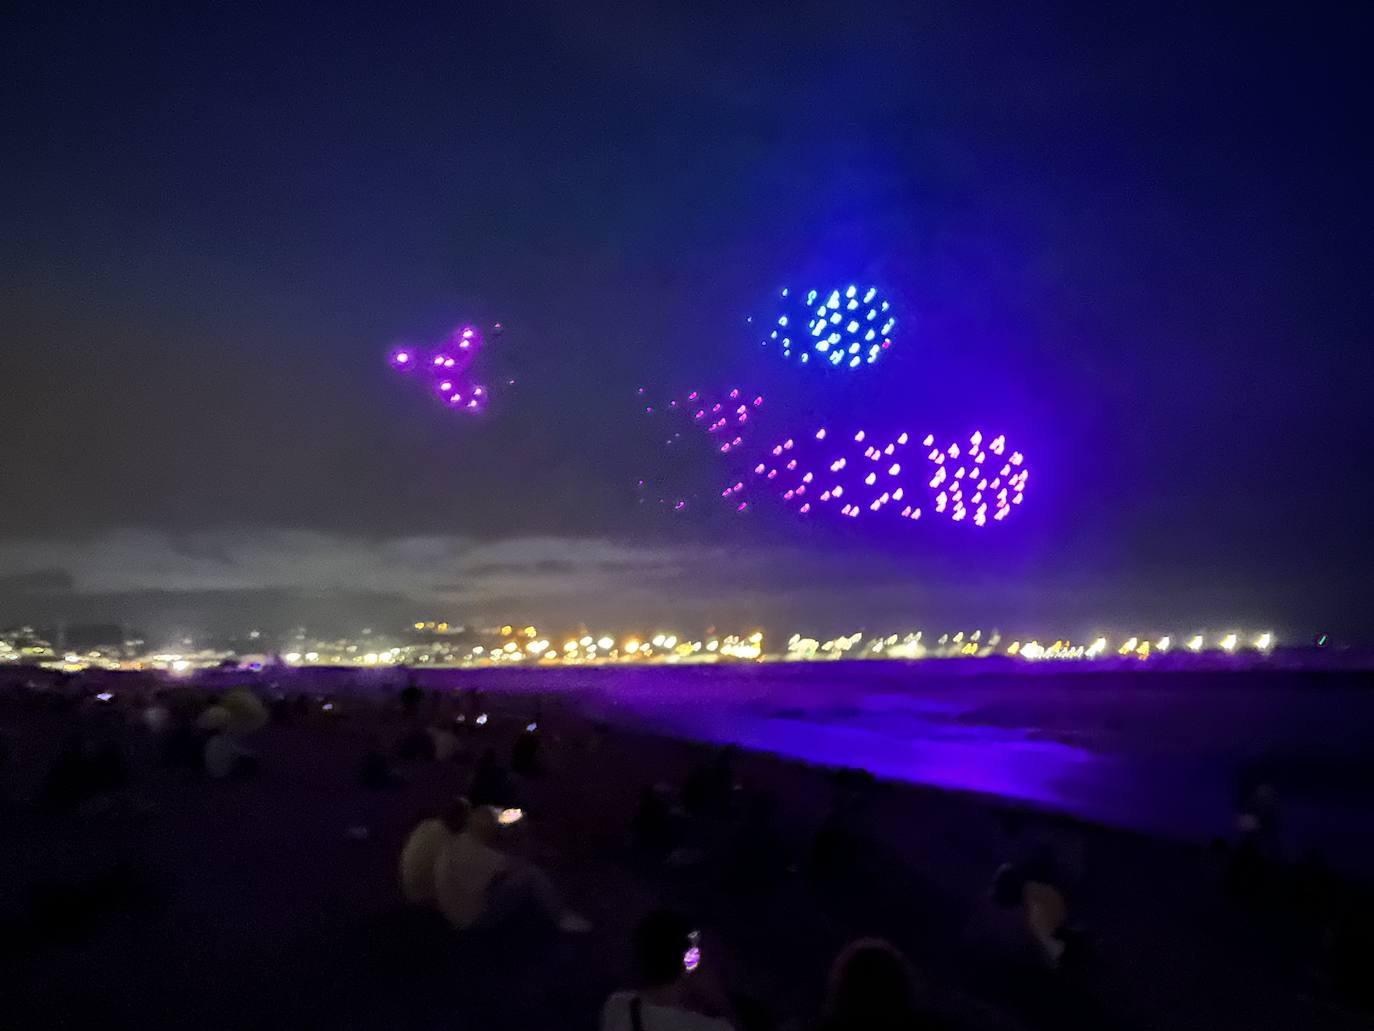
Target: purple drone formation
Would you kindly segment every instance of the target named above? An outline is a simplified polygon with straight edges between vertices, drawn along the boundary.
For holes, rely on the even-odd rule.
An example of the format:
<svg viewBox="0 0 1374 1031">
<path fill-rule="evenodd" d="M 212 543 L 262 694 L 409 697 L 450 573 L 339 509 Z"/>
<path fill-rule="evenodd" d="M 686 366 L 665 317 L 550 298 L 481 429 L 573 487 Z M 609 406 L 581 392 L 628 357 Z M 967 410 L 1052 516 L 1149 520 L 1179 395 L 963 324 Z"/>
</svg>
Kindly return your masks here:
<svg viewBox="0 0 1374 1031">
<path fill-rule="evenodd" d="M 444 343 L 433 349 L 403 347 L 393 350 L 390 357 L 391 365 L 399 371 L 425 376 L 431 381 L 435 392 L 449 407 L 474 414 L 484 410 L 489 399 L 488 387 L 472 378 L 470 372 L 482 348 L 482 336 L 474 326 L 463 326 L 453 331 Z"/>
<path fill-rule="evenodd" d="M 799 363 L 849 369 L 875 363 L 892 344 L 891 335 L 896 323 L 889 301 L 880 296 L 877 287 L 864 288 L 852 284 L 826 292 L 813 289 L 805 291 L 781 290 L 781 307 L 762 342 L 764 346 L 776 345 L 784 358 L 791 358 L 796 351 Z"/>
<path fill-rule="evenodd" d="M 913 435 L 905 431 L 886 438 L 859 431 L 841 436 L 821 428 L 800 437 L 788 437 L 774 445 L 752 469 L 754 478 L 765 482 L 801 514 L 831 510 L 848 519 L 886 511 L 906 520 L 919 520 L 925 508 L 959 523 L 968 520 L 980 527 L 1006 518 L 1023 500 L 1028 474 L 1021 451 L 1009 450 L 1004 435 L 987 440 L 976 430 L 963 448 L 956 442 L 943 447 L 931 433 L 917 443 Z"/>
<path fill-rule="evenodd" d="M 660 405 L 646 404 L 643 411 L 647 415 L 667 415 L 684 424 L 683 428 L 673 427 L 663 442 L 666 448 L 681 448 L 686 440 L 684 429 L 704 434 L 715 454 L 726 457 L 743 449 L 751 429 L 751 423 L 764 403 L 764 397 L 734 387 L 718 395 L 698 390 L 689 391 L 681 399 L 673 398 Z M 658 503 L 679 512 L 688 508 L 688 497 L 681 485 L 659 484 L 658 488 L 670 488 L 657 499 Z M 728 497 L 743 485 L 732 482 L 719 496 Z M 642 478 L 638 483 L 642 491 L 651 489 Z M 748 503 L 737 501 L 737 510 L 744 511 Z M 637 392 L 642 399 L 646 392 L 642 386 Z"/>
</svg>

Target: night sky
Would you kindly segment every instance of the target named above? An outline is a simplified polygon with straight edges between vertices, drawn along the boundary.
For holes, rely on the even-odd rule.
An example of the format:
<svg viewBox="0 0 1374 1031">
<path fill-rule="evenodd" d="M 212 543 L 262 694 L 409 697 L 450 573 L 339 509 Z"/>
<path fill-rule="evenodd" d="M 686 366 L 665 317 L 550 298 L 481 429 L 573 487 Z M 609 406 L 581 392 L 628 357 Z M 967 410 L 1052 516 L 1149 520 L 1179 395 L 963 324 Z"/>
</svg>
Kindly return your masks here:
<svg viewBox="0 0 1374 1031">
<path fill-rule="evenodd" d="M 1354 9 L 1201 11 L 1214 5 L 792 4 L 766 14 L 745 3 L 360 5 L 343 1 L 311 14 L 249 4 L 88 5 L 12 3 L 1 21 L 0 240 L 0 621 L 126 618 L 159 633 L 291 625 L 385 626 L 437 616 L 642 625 L 648 619 L 830 630 L 997 625 L 1046 633 L 1243 626 L 1362 636 L 1374 598 L 1371 505 L 1371 162 L 1367 25 Z M 635 388 L 678 389 L 755 384 L 799 420 L 883 418 L 955 433 L 1006 430 L 1035 463 L 1025 511 L 995 528 L 926 523 L 907 531 L 803 522 L 765 505 L 748 517 L 697 509 L 678 519 L 636 504 L 634 482 L 654 461 Z M 899 301 L 898 345 L 880 365 L 845 376 L 806 375 L 761 350 L 746 320 L 785 284 L 877 281 Z M 518 379 L 482 418 L 459 417 L 385 367 L 389 346 L 431 340 L 465 320 L 507 327 L 488 353 Z"/>
</svg>

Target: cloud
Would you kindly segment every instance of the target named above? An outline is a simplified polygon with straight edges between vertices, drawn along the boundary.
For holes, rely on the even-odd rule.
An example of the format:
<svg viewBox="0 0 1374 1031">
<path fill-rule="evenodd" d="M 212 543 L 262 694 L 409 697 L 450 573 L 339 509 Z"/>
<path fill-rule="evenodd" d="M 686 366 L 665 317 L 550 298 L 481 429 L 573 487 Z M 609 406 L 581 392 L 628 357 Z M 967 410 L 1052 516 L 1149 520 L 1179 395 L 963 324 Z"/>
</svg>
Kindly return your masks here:
<svg viewBox="0 0 1374 1031">
<path fill-rule="evenodd" d="M 69 592 L 74 586 L 72 576 L 63 568 L 37 568 L 31 570 L 10 574 L 0 573 L 0 595 Z"/>
<path fill-rule="evenodd" d="M 251 627 L 394 628 L 424 617 L 486 623 L 525 620 L 557 630 L 586 626 L 632 629 L 658 625 L 682 628 L 766 626 L 824 634 L 869 629 L 998 627 L 1035 634 L 1081 633 L 1116 627 L 1213 625 L 1216 620 L 1270 626 L 1279 603 L 1219 582 L 1205 596 L 1193 587 L 1194 604 L 1186 614 L 1167 602 L 1170 592 L 1089 590 L 1074 581 L 1013 565 L 999 575 L 965 573 L 956 562 L 901 561 L 890 555 L 827 540 L 825 548 L 782 540 L 765 545 L 677 543 L 649 546 L 626 540 L 539 535 L 483 540 L 464 535 L 414 535 L 383 538 L 276 528 L 238 528 L 180 534 L 146 529 L 126 529 L 85 537 L 40 537 L 0 540 L 0 623 L 124 622 L 152 632 L 211 633 Z"/>
<path fill-rule="evenodd" d="M 646 545 L 600 537 L 533 535 L 491 541 L 460 535 L 418 535 L 381 538 L 277 528 L 238 528 L 180 534 L 147 529 L 123 529 L 86 537 L 40 537 L 0 540 L 0 622 L 126 621 L 154 630 L 217 631 L 248 626 L 399 626 L 417 618 L 532 620 L 543 626 L 644 626 L 659 620 L 672 626 L 756 625 L 776 616 L 815 611 L 838 619 L 857 616 L 856 599 L 894 604 L 893 585 L 903 577 L 887 563 L 854 565 L 840 552 L 813 556 L 783 545 L 745 548 L 693 543 Z M 903 607 L 912 596 L 906 587 L 894 601 Z"/>
<path fill-rule="evenodd" d="M 689 568 L 724 561 L 719 549 L 693 546 L 648 548 L 601 539 L 531 536 L 491 542 L 451 535 L 407 536 L 381 540 L 299 530 L 220 530 L 178 535 L 158 531 L 127 529 L 83 539 L 37 538 L 0 542 L 0 585 L 10 581 L 30 592 L 48 590 L 88 595 L 273 591 L 316 595 L 334 592 L 391 594 L 452 605 L 482 604 L 497 598 L 547 601 L 609 590 L 626 591 L 660 588 Z"/>
</svg>

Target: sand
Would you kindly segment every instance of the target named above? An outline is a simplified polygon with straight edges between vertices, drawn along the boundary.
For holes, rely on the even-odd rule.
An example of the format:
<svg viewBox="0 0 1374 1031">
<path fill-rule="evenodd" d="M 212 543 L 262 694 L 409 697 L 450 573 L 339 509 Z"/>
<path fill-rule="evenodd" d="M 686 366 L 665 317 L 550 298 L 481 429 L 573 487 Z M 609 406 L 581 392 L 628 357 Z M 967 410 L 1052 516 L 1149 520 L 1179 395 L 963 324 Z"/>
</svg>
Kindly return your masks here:
<svg viewBox="0 0 1374 1031">
<path fill-rule="evenodd" d="M 510 847 L 542 864 L 597 929 L 589 936 L 547 936 L 530 945 L 463 937 L 405 910 L 398 897 L 396 860 L 406 832 L 464 785 L 468 764 L 406 763 L 407 784 L 387 792 L 358 787 L 358 758 L 383 725 L 376 710 L 341 702 L 335 715 L 264 729 L 254 741 L 264 763 L 258 780 L 216 784 L 161 767 L 138 731 L 130 787 L 73 813 L 47 814 L 11 806 L 0 851 L 0 912 L 6 913 L 7 968 L 0 1008 L 14 1027 L 343 1028 L 591 1028 L 605 995 L 628 982 L 628 932 L 653 905 L 672 904 L 696 915 L 707 934 L 711 960 L 729 983 L 760 1002 L 784 1026 L 806 1026 L 818 1008 L 827 963 L 845 941 L 859 934 L 885 934 L 909 952 L 927 985 L 930 1004 L 958 1027 L 1064 1026 L 987 985 L 961 944 L 993 871 L 1033 834 L 1049 835 L 1079 869 L 1070 891 L 1075 919 L 1089 930 L 1097 961 L 1076 994 L 1095 1026 L 1157 1028 L 1354 1028 L 1368 1022 L 1339 998 L 1313 987 L 1308 930 L 1272 910 L 1229 903 L 1201 849 L 1155 837 L 1040 817 L 1019 838 L 1008 838 L 1004 806 L 984 798 L 889 783 L 874 790 L 870 825 L 877 834 L 866 875 L 845 890 L 817 891 L 801 868 L 766 889 L 735 890 L 719 862 L 684 870 L 641 867 L 626 849 L 628 823 L 641 788 L 657 780 L 679 783 L 707 753 L 691 744 L 619 729 L 598 736 L 585 717 L 548 701 L 540 713 L 546 771 L 519 784 L 528 817 L 512 834 Z M 774 796 L 789 862 L 800 867 L 832 794 L 830 771 L 763 755 L 744 755 L 736 766 L 746 790 Z M 61 940 L 25 918 L 35 882 L 74 883 L 111 869 L 123 870 L 121 901 Z M 14 794 L 27 798 L 73 716 L 5 702 L 0 721 L 19 746 Z M 491 720 L 480 736 L 506 753 L 536 704 L 533 694 L 491 696 Z"/>
</svg>

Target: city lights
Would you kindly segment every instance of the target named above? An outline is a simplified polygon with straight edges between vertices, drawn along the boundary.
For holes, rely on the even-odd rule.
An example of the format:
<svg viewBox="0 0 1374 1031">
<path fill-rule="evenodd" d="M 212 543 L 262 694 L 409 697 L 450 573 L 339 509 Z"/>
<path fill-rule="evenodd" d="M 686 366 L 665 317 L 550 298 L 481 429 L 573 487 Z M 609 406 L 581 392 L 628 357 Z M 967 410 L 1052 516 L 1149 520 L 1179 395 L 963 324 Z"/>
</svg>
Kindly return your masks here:
<svg viewBox="0 0 1374 1031">
<path fill-rule="evenodd" d="M 29 663 L 72 671 L 92 667 L 157 670 L 179 676 L 235 661 L 242 670 L 263 671 L 275 665 L 359 667 L 380 672 L 394 668 L 459 667 L 665 665 L 728 662 L 806 662 L 845 659 L 933 660 L 998 659 L 1020 662 L 1095 662 L 1123 667 L 1283 659 L 1274 631 L 1234 630 L 1215 635 L 1148 632 L 1121 635 L 1089 634 L 1079 642 L 1066 635 L 1010 636 L 988 627 L 955 627 L 938 633 L 915 628 L 874 632 L 858 629 L 826 638 L 796 631 L 770 650 L 766 633 L 758 628 L 696 635 L 675 629 L 623 632 L 607 628 L 580 630 L 557 645 L 535 627 L 509 624 L 455 634 L 437 632 L 438 622 L 407 623 L 394 637 L 368 630 L 356 639 L 315 639 L 301 630 L 291 633 L 292 647 L 277 651 L 265 640 L 247 653 L 235 650 L 192 650 L 188 638 L 184 652 L 154 651 L 146 655 L 89 653 L 58 650 L 35 638 L 30 627 L 0 638 L 0 663 Z"/>
</svg>

